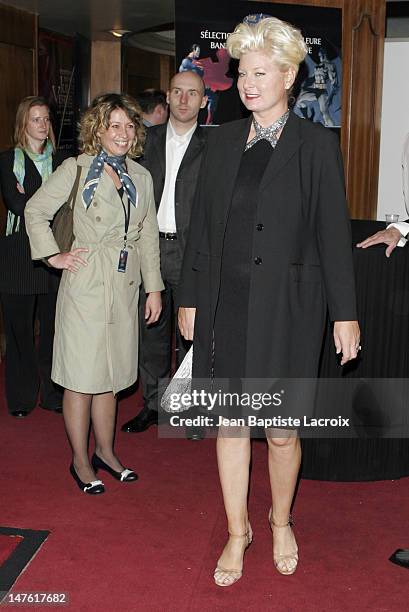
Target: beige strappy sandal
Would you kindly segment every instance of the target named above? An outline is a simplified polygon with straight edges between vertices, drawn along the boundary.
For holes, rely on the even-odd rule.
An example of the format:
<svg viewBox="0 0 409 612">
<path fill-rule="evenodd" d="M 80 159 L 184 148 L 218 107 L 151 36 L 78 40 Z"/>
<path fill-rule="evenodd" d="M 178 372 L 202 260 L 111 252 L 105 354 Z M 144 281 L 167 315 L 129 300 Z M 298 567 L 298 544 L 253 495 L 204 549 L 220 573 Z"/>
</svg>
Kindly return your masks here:
<svg viewBox="0 0 409 612">
<path fill-rule="evenodd" d="M 298 547 L 294 552 L 284 554 L 275 555 L 273 554 L 274 564 L 278 572 L 284 575 L 291 575 L 296 571 L 298 562 Z M 290 514 L 287 524 L 279 524 L 275 523 L 272 517 L 272 509 L 270 509 L 269 515 L 268 519 L 271 530 L 273 534 L 273 527 L 277 528 L 292 527 L 293 523 L 292 518 Z"/>
<path fill-rule="evenodd" d="M 228 569 L 221 566 L 218 563 L 214 572 L 214 581 L 217 586 L 225 587 L 233 585 L 236 582 L 242 577 L 242 570 Z M 243 559 L 245 552 L 252 542 L 253 536 L 252 530 L 250 524 L 246 533 L 241 535 L 233 534 L 229 532 L 229 537 L 234 538 L 240 538 L 245 539 L 245 547 L 243 553 Z"/>
</svg>

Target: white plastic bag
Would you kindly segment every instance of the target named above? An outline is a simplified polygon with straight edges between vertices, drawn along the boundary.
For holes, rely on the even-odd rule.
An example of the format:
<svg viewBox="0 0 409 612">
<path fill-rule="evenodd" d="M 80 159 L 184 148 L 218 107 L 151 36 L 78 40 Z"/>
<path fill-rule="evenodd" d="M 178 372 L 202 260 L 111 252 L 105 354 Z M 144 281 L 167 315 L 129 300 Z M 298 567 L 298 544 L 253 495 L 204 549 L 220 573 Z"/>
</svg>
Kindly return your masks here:
<svg viewBox="0 0 409 612">
<path fill-rule="evenodd" d="M 183 360 L 166 389 L 161 399 L 160 405 L 162 409 L 169 413 L 182 412 L 188 410 L 191 406 L 186 403 L 186 395 L 183 403 L 177 400 L 184 394 L 191 394 L 192 372 L 193 350 L 193 345 L 185 356 Z"/>
</svg>

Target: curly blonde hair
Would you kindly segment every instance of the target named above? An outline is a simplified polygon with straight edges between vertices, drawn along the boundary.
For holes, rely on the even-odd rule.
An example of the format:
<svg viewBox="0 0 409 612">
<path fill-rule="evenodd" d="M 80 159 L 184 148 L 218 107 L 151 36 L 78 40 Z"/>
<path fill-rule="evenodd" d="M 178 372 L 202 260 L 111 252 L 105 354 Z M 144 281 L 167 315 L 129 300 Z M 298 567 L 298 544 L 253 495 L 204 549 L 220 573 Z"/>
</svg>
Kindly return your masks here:
<svg viewBox="0 0 409 612">
<path fill-rule="evenodd" d="M 237 25 L 233 33 L 228 36 L 226 44 L 227 49 L 231 57 L 239 59 L 242 54 L 251 51 L 263 51 L 269 54 L 277 63 L 281 71 L 285 72 L 291 68 L 297 73 L 300 64 L 307 54 L 307 47 L 300 31 L 290 24 L 274 17 L 267 17 L 251 25 L 243 22 Z"/>
<path fill-rule="evenodd" d="M 107 93 L 97 96 L 83 115 L 80 122 L 80 129 L 79 138 L 81 151 L 89 155 L 96 155 L 100 153 L 101 149 L 101 145 L 98 133 L 101 129 L 108 129 L 110 117 L 112 112 L 117 109 L 123 110 L 135 126 L 135 139 L 128 153 L 129 157 L 138 157 L 142 155 L 146 136 L 145 129 L 143 122 L 141 108 L 134 98 L 126 94 Z"/>
</svg>

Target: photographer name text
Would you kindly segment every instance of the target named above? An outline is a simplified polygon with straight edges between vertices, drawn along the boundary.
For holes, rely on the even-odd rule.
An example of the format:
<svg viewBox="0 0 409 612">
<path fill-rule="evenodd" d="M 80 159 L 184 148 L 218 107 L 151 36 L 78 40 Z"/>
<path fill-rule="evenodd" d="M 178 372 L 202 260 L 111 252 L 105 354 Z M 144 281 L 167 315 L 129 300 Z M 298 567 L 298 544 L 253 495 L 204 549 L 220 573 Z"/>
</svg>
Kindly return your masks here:
<svg viewBox="0 0 409 612">
<path fill-rule="evenodd" d="M 216 417 L 200 415 L 195 417 L 183 417 L 179 415 L 172 415 L 169 420 L 170 425 L 174 427 L 218 427 L 222 426 L 233 427 L 245 427 L 280 428 L 298 428 L 303 427 L 316 428 L 339 427 L 350 427 L 350 419 L 339 416 L 331 418 L 316 418 L 304 416 L 301 418 L 274 416 L 269 418 L 264 418 L 254 415 L 248 415 L 244 417 L 236 418 L 226 418 L 220 415 Z"/>
</svg>

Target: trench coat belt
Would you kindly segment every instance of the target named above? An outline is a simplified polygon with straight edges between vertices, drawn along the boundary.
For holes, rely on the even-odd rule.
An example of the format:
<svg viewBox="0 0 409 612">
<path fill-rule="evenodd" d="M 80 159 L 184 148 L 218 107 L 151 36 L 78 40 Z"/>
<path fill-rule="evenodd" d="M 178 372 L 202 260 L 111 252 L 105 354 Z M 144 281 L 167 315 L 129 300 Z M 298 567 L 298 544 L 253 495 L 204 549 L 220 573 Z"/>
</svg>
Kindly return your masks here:
<svg viewBox="0 0 409 612">
<path fill-rule="evenodd" d="M 113 267 L 112 249 L 116 250 L 118 262 L 121 249 L 123 248 L 123 239 L 119 240 L 105 240 L 95 243 L 87 243 L 87 247 L 91 250 L 87 261 L 90 262 L 98 255 L 97 265 L 100 263 L 104 288 L 104 300 L 106 319 L 107 324 L 115 324 L 114 309 L 114 274 L 122 274 Z M 136 249 L 136 241 L 127 241 L 127 248 Z"/>
</svg>

